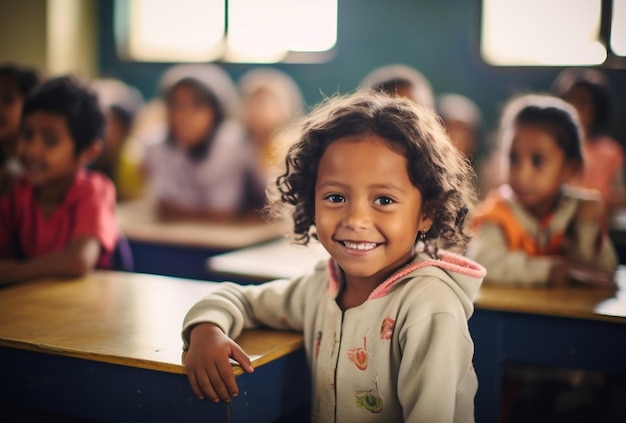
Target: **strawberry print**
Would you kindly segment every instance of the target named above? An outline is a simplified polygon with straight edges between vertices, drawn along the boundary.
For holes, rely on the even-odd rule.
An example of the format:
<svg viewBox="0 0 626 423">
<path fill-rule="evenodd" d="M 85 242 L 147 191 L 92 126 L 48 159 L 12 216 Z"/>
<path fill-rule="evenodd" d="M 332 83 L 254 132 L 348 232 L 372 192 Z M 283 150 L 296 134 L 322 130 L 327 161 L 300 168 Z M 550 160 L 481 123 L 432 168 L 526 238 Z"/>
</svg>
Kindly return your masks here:
<svg viewBox="0 0 626 423">
<path fill-rule="evenodd" d="M 381 339 L 388 340 L 390 340 L 392 336 L 395 326 L 395 320 L 390 317 L 386 317 L 383 321 L 381 325 L 381 331 L 380 335 Z"/>
<path fill-rule="evenodd" d="M 365 335 L 363 338 L 363 347 L 356 348 L 348 350 L 347 353 L 348 359 L 354 363 L 359 370 L 366 370 L 368 366 L 369 362 L 369 353 L 367 349 L 366 342 L 367 337 Z"/>
</svg>

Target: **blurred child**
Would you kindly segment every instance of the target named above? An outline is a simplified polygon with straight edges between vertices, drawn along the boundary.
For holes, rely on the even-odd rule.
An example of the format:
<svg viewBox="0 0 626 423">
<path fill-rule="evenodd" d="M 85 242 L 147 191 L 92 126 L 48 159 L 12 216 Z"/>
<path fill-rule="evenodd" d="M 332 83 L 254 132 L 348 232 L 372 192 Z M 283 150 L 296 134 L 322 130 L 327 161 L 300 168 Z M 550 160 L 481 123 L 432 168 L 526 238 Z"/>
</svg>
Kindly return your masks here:
<svg viewBox="0 0 626 423">
<path fill-rule="evenodd" d="M 22 175 L 9 194 L 0 198 L 0 258 L 18 260 L 0 263 L 0 283 L 16 282 L 39 277 L 68 277 L 81 276 L 94 267 L 109 268 L 119 234 L 115 216 L 115 190 L 111 181 L 102 174 L 86 170 L 85 166 L 96 158 L 102 149 L 102 135 L 104 120 L 96 95 L 72 77 L 61 77 L 47 81 L 25 101 L 22 114 L 22 128 L 17 151 L 23 169 Z"/>
<path fill-rule="evenodd" d="M 552 87 L 554 94 L 562 98 L 574 106 L 577 110 L 584 136 L 583 146 L 584 168 L 572 181 L 573 185 L 599 190 L 608 208 L 609 214 L 617 205 L 626 206 L 626 196 L 624 168 L 624 150 L 621 144 L 614 139 L 607 133 L 611 119 L 612 108 L 611 91 L 607 80 L 601 70 L 578 68 L 568 68 L 561 72 L 555 81 Z"/>
<path fill-rule="evenodd" d="M 125 154 L 125 147 L 131 131 L 135 115 L 143 103 L 143 97 L 137 89 L 115 79 L 99 79 L 92 82 L 92 86 L 98 95 L 99 100 L 105 114 L 106 122 L 104 133 L 104 150 L 90 167 L 107 175 L 115 183 L 118 199 L 123 199 L 135 196 L 136 179 L 140 177 L 140 167 L 138 163 L 130 163 Z"/>
<path fill-rule="evenodd" d="M 607 235 L 601 199 L 591 191 L 586 191 L 566 185 L 583 168 L 582 145 L 582 138 L 575 109 L 556 97 L 540 95 L 527 95 L 514 99 L 507 105 L 501 121 L 501 139 L 503 159 L 507 159 L 508 183 L 492 191 L 481 207 L 474 221 L 478 232 L 466 254 L 486 267 L 488 273 L 486 281 L 508 284 L 517 283 L 529 285 L 566 285 L 573 282 L 595 285 L 611 285 L 618 263 L 614 248 Z"/>
<path fill-rule="evenodd" d="M 474 201 L 473 170 L 453 146 L 435 114 L 411 101 L 369 91 L 330 98 L 304 119 L 300 138 L 288 151 L 286 172 L 277 179 L 271 206 L 279 216 L 290 213 L 296 239 L 306 245 L 312 237 L 319 240 L 333 258 L 319 264 L 311 274 L 289 281 L 279 280 L 252 287 L 225 283 L 190 309 L 184 321 L 185 367 L 194 393 L 214 401 L 229 400 L 239 393 L 228 357 L 238 361 L 246 372 L 253 371 L 249 357 L 233 340 L 245 328 L 261 325 L 287 330 L 303 331 L 313 381 L 312 422 L 381 421 L 473 422 L 477 380 L 472 366 L 473 346 L 466 322 L 473 310 L 472 301 L 484 275 L 484 269 L 461 255 L 436 249 L 439 247 L 462 251 L 468 239 L 464 220 Z"/>
<path fill-rule="evenodd" d="M 265 198 L 265 189 L 267 185 L 270 168 L 276 155 L 287 147 L 291 140 L 287 128 L 294 120 L 302 115 L 304 110 L 304 102 L 299 87 L 291 77 L 285 73 L 276 69 L 266 67 L 253 69 L 245 73 L 239 80 L 239 89 L 241 101 L 241 117 L 246 129 L 247 139 L 252 145 L 258 160 L 257 166 L 258 172 L 252 176 L 251 187 L 257 198 L 256 205 L 264 206 Z"/>
<path fill-rule="evenodd" d="M 215 65 L 180 65 L 169 70 L 164 77 L 163 82 L 167 119 L 167 132 L 163 141 L 147 146 L 145 160 L 148 182 L 158 205 L 158 211 L 161 217 L 171 219 L 228 220 L 237 217 L 242 210 L 245 199 L 246 175 L 255 156 L 245 141 L 243 128 L 231 118 L 234 113 L 237 96 L 235 87 L 227 74 Z"/>
<path fill-rule="evenodd" d="M 471 162 L 476 172 L 480 198 L 484 198 L 486 192 L 497 186 L 494 182 L 498 180 L 499 168 L 495 155 L 482 150 L 481 140 L 483 136 L 483 121 L 482 114 L 476 103 L 466 96 L 452 93 L 444 93 L 436 97 L 436 108 L 453 143 Z"/>
<path fill-rule="evenodd" d="M 42 78 L 38 71 L 33 68 L 12 64 L 2 64 L 0 68 L 0 180 L 8 176 L 15 177 L 19 172 L 19 163 L 16 153 L 20 129 L 20 122 L 23 103 L 40 82 Z"/>
<path fill-rule="evenodd" d="M 410 99 L 419 104 L 429 108 L 434 108 L 435 104 L 433 92 L 431 85 L 427 78 L 421 73 L 415 69 L 409 66 L 401 64 L 392 64 L 377 68 L 370 72 L 363 80 L 360 84 L 361 88 L 371 89 L 375 91 L 382 91 L 389 94 Z"/>
</svg>

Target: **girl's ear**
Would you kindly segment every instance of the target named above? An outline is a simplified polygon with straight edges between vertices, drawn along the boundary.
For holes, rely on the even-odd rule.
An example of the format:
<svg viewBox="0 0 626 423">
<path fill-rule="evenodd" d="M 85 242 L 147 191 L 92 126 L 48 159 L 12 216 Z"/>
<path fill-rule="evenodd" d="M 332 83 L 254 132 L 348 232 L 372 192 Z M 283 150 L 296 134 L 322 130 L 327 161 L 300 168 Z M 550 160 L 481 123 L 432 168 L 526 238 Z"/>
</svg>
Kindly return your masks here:
<svg viewBox="0 0 626 423">
<path fill-rule="evenodd" d="M 86 166 L 93 162 L 102 152 L 104 147 L 104 141 L 98 138 L 94 140 L 91 144 L 80 153 L 79 158 L 80 161 L 83 166 Z"/>
<path fill-rule="evenodd" d="M 420 221 L 418 227 L 420 231 L 427 232 L 431 229 L 433 223 L 433 219 L 431 215 L 423 215 Z"/>
</svg>

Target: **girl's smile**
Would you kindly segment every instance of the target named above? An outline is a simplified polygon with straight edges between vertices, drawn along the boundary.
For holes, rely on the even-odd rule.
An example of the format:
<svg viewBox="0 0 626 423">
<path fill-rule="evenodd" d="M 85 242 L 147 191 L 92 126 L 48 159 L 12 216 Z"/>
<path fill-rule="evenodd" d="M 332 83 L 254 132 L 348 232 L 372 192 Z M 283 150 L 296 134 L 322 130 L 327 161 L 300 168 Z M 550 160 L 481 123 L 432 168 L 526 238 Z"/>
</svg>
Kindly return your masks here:
<svg viewBox="0 0 626 423">
<path fill-rule="evenodd" d="M 322 156 L 319 164 L 315 190 L 315 224 L 319 240 L 335 260 L 344 272 L 347 284 L 355 284 L 369 290 L 373 289 L 396 270 L 413 258 L 417 231 L 430 229 L 431 219 L 423 213 L 421 192 L 410 181 L 407 171 L 407 162 L 404 155 L 390 148 L 390 142 L 374 135 L 363 136 L 342 138 L 330 144 Z"/>
</svg>

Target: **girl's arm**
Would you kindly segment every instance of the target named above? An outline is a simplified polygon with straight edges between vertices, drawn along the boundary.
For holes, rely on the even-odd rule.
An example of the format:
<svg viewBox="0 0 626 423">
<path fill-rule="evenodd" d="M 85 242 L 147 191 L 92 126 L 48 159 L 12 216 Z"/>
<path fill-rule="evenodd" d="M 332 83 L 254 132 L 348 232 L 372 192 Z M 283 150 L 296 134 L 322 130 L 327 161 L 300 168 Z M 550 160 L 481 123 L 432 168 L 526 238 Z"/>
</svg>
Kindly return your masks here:
<svg viewBox="0 0 626 423">
<path fill-rule="evenodd" d="M 435 314 L 409 327 L 405 330 L 402 360 L 400 365 L 397 391 L 402 405 L 405 422 L 473 422 L 474 410 L 474 400 L 477 388 L 476 376 L 472 365 L 473 343 L 463 328 L 466 324 L 465 320 L 459 321 L 459 317 L 444 312 Z"/>
<path fill-rule="evenodd" d="M 549 282 L 553 261 L 546 257 L 534 257 L 520 251 L 510 251 L 505 236 L 500 227 L 494 224 L 484 223 L 472 241 L 467 252 L 467 256 L 484 266 L 488 272 L 484 282 L 491 282 L 503 285 L 509 285 L 520 284 L 532 286 L 540 286 L 545 285 Z"/>
<path fill-rule="evenodd" d="M 238 390 L 229 360 L 231 358 L 240 363 L 245 371 L 249 372 L 253 371 L 249 357 L 233 339 L 237 338 L 243 329 L 263 325 L 275 328 L 302 330 L 307 303 L 311 304 L 313 300 L 311 288 L 324 291 L 320 275 L 325 273 L 325 266 L 318 266 L 312 276 L 298 278 L 291 281 L 279 280 L 259 285 L 248 285 L 244 286 L 226 282 L 219 285 L 219 288 L 193 306 L 185 316 L 182 334 L 185 353 L 184 362 L 189 381 L 193 391 L 200 399 L 207 397 L 213 401 L 226 400 L 237 394 Z"/>
<path fill-rule="evenodd" d="M 87 236 L 77 238 L 73 241 L 62 250 L 30 259 L 25 261 L 0 264 L 0 284 L 6 284 L 18 282 L 36 278 L 49 277 L 79 277 L 84 275 L 95 267 L 99 258 L 101 249 L 100 243 L 95 237 Z"/>
</svg>

